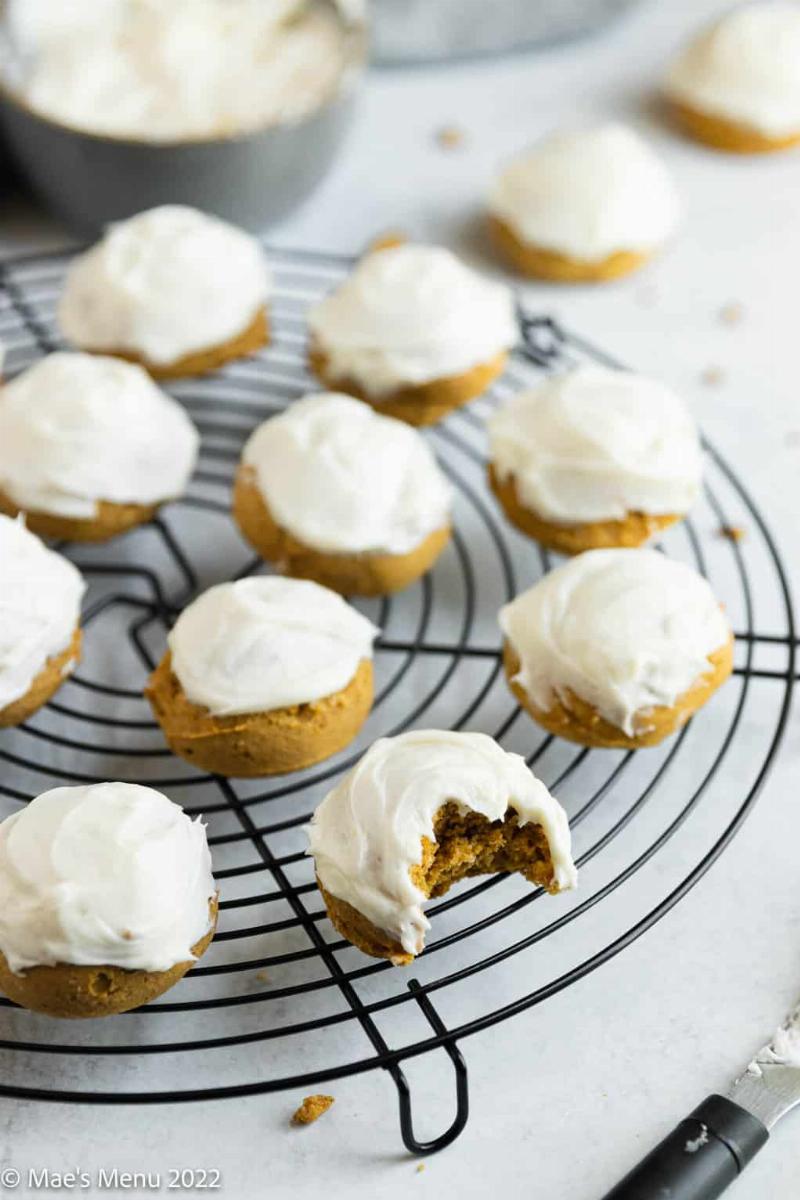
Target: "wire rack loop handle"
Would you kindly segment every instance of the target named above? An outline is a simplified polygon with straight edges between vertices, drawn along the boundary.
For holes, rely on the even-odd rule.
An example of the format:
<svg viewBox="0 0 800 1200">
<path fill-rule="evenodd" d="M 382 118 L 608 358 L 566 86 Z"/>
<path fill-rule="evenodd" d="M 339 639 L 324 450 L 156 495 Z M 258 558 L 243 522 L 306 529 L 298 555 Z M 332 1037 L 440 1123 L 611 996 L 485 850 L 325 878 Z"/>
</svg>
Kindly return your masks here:
<svg viewBox="0 0 800 1200">
<path fill-rule="evenodd" d="M 447 1042 L 443 1047 L 453 1064 L 456 1084 L 456 1114 L 450 1126 L 438 1137 L 422 1143 L 414 1136 L 411 1089 L 402 1068 L 396 1063 L 388 1068 L 397 1088 L 399 1103 L 401 1134 L 404 1145 L 413 1155 L 422 1156 L 442 1150 L 458 1137 L 466 1125 L 469 1114 L 468 1074 L 465 1060 L 454 1042 Z M 437 1035 L 447 1035 L 447 1029 L 430 1001 L 416 980 L 411 980 L 408 987 L 429 1023 Z"/>
</svg>

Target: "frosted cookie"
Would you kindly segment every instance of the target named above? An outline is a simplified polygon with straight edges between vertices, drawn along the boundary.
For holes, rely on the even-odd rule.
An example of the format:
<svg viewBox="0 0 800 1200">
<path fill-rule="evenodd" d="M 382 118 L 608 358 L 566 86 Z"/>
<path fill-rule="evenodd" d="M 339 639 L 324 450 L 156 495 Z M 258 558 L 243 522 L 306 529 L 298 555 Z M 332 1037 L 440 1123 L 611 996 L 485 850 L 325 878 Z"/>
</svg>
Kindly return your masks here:
<svg viewBox="0 0 800 1200">
<path fill-rule="evenodd" d="M 385 414 L 418 425 L 429 425 L 483 392 L 503 370 L 509 350 L 518 339 L 513 296 L 507 287 L 481 277 L 444 248 L 400 243 L 375 250 L 363 257 L 350 276 L 309 313 L 311 367 L 328 389 L 347 392 L 373 405 Z"/>
<path fill-rule="evenodd" d="M 312 582 L 269 577 L 254 577 L 212 587 L 185 609 L 168 636 L 168 651 L 150 678 L 145 692 L 172 751 L 206 771 L 229 776 L 256 777 L 295 771 L 329 757 L 352 742 L 370 712 L 373 696 L 372 643 L 379 630 L 335 593 Z"/>
<path fill-rule="evenodd" d="M 707 27 L 681 51 L 669 69 L 664 86 L 666 98 L 674 117 L 692 137 L 718 149 L 745 154 L 780 150 L 800 142 L 800 5 L 777 0 L 738 6 Z"/>
<path fill-rule="evenodd" d="M 231 360 L 253 353 L 268 342 L 267 308 L 271 279 L 259 244 L 253 237 L 225 222 L 188 207 L 168 205 L 153 209 L 111 226 L 99 242 L 72 262 L 58 308 L 59 327 L 67 340 L 80 349 L 94 353 L 109 354 L 136 361 L 158 378 L 189 376 L 211 371 Z"/>
<path fill-rule="evenodd" d="M 16 725 L 26 720 L 55 693 L 77 664 L 80 653 L 80 605 L 86 586 L 78 570 L 65 558 L 50 550 L 19 521 L 0 515 L 0 727 Z"/>
<path fill-rule="evenodd" d="M 150 519 L 161 504 L 182 494 L 194 469 L 199 443 L 197 431 L 181 406 L 158 388 L 140 367 L 116 359 L 77 353 L 54 353 L 39 361 L 0 390 L 0 510 L 11 515 L 26 512 L 28 528 L 43 536 L 83 541 L 103 541 Z"/>
<path fill-rule="evenodd" d="M 694 422 L 682 400 L 661 383 L 634 374 L 593 366 L 584 366 L 549 378 L 531 390 L 518 394 L 496 411 L 488 423 L 490 450 L 489 482 L 512 524 L 550 549 L 571 554 L 597 547 L 636 547 L 684 516 L 699 493 L 702 473 L 701 447 Z"/>
<path fill-rule="evenodd" d="M 567 814 L 528 768 L 521 756 L 505 752 L 492 738 L 480 733 L 416 731 L 378 740 L 318 806 L 308 830 L 318 883 L 334 928 L 365 953 L 404 965 L 421 953 L 430 924 L 423 911 L 426 900 L 443 894 L 464 877 L 511 871 L 554 893 L 576 886 Z"/>
<path fill-rule="evenodd" d="M 314 580 L 343 594 L 383 595 L 405 587 L 428 571 L 450 538 L 450 487 L 422 435 L 402 422 L 381 415 L 353 397 L 330 393 L 307 396 L 260 426 L 247 442 L 236 478 L 233 505 L 235 517 L 245 537 L 263 557 L 287 575 Z"/>
<path fill-rule="evenodd" d="M 598 282 L 620 277 L 638 268 L 663 246 L 676 227 L 680 207 L 671 177 L 649 147 L 634 131 L 616 123 L 548 136 L 512 164 L 497 179 L 489 197 L 489 229 L 499 253 L 521 274 L 564 282 Z"/>
<path fill-rule="evenodd" d="M 143 1005 L 176 984 L 208 947 L 215 929 L 217 901 L 204 825 L 186 816 L 181 808 L 153 789 L 125 783 L 104 783 L 91 786 L 63 787 L 44 792 L 0 824 L 0 990 L 18 1005 L 53 1017 L 74 1018 L 104 1017 Z"/>
<path fill-rule="evenodd" d="M 689 567 L 650 549 L 607 549 L 585 552 L 549 574 L 501 610 L 499 620 L 505 638 L 504 665 L 511 689 L 522 707 L 549 732 L 584 745 L 631 749 L 656 744 L 682 726 L 732 673 L 733 637 L 729 624 L 708 583 Z"/>
</svg>

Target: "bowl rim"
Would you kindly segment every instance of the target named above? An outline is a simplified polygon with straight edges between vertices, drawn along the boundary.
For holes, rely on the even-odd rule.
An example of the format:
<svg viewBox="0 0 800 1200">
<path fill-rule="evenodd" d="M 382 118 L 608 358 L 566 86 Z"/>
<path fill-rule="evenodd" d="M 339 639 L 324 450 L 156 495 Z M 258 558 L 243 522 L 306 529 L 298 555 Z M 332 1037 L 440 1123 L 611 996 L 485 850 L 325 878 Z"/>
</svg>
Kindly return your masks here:
<svg viewBox="0 0 800 1200">
<path fill-rule="evenodd" d="M 335 13 L 344 36 L 345 48 L 343 68 L 333 88 L 316 107 L 289 120 L 275 120 L 250 129 L 210 137 L 202 135 L 160 140 L 87 130 L 39 112 L 14 90 L 0 74 L 0 106 L 5 105 L 56 132 L 108 145 L 166 152 L 187 148 L 218 147 L 249 142 L 267 134 L 300 127 L 332 108 L 353 86 L 354 77 L 359 78 L 368 65 L 369 35 L 369 22 L 366 15 L 356 18 L 347 16 L 337 0 L 317 0 Z"/>
</svg>

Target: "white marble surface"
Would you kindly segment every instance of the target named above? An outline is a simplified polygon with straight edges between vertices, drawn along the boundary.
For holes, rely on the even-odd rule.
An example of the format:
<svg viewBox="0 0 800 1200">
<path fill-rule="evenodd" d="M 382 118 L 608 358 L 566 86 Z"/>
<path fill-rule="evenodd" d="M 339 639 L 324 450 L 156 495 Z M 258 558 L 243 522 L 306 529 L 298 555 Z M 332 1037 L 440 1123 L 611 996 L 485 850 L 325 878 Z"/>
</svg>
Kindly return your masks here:
<svg viewBox="0 0 800 1200">
<path fill-rule="evenodd" d="M 469 1196 L 490 1187 L 496 1196 L 595 1200 L 662 1134 L 709 1091 L 723 1086 L 800 995 L 800 894 L 797 883 L 799 741 L 796 720 L 762 798 L 740 836 L 692 893 L 643 939 L 578 985 L 529 1013 L 463 1043 L 470 1069 L 472 1114 L 465 1134 L 447 1151 L 419 1166 L 401 1152 L 392 1083 L 377 1073 L 335 1083 L 336 1106 L 320 1124 L 301 1132 L 286 1127 L 298 1096 L 287 1095 L 177 1108 L 71 1108 L 0 1101 L 0 1165 L 95 1169 L 101 1165 L 164 1171 L 169 1166 L 217 1166 L 223 1173 L 224 1193 L 240 1200 L 318 1196 Z M 647 100 L 665 57 L 693 22 L 721 8 L 717 0 L 675 0 L 649 3 L 599 40 L 501 62 L 373 76 L 355 134 L 336 171 L 310 204 L 275 235 L 284 244 L 355 251 L 378 232 L 392 226 L 483 254 L 474 233 L 482 194 L 495 163 L 564 118 L 614 114 L 630 120 L 651 136 L 675 172 L 687 206 L 681 235 L 660 262 L 632 280 L 601 289 L 529 288 L 530 303 L 562 317 L 642 370 L 658 373 L 687 394 L 706 429 L 745 476 L 778 535 L 798 591 L 800 430 L 796 282 L 800 248 L 800 152 L 757 161 L 723 158 L 679 140 L 660 125 Z M 738 1200 L 795 1200 L 800 1169 L 800 1115 L 787 1121 L 733 1191 Z M 410 1066 L 423 1131 L 438 1132 L 449 1118 L 452 1091 L 449 1069 L 436 1056 Z M 0 213 L 0 249 L 65 240 L 63 234 L 14 205 Z M 464 145 L 446 153 L 433 140 L 438 127 L 455 123 L 466 131 Z M 59 1059 L 61 1085 L 90 1083 L 80 1060 Z M 730 301 L 744 305 L 741 322 L 727 325 L 718 313 Z M 708 366 L 725 374 L 716 387 L 699 382 Z M 478 977 L 473 986 L 491 988 L 490 977 Z"/>
</svg>

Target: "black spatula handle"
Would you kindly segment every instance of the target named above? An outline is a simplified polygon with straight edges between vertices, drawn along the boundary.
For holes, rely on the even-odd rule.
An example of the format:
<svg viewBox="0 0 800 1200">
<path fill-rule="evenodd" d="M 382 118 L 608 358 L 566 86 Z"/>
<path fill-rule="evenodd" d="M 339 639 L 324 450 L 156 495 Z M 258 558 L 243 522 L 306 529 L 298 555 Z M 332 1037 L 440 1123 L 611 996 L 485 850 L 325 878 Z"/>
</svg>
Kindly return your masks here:
<svg viewBox="0 0 800 1200">
<path fill-rule="evenodd" d="M 760 1121 L 734 1102 L 720 1095 L 711 1095 L 683 1121 L 606 1196 L 605 1200 L 716 1200 L 737 1177 L 768 1139 L 768 1131 Z"/>
</svg>

